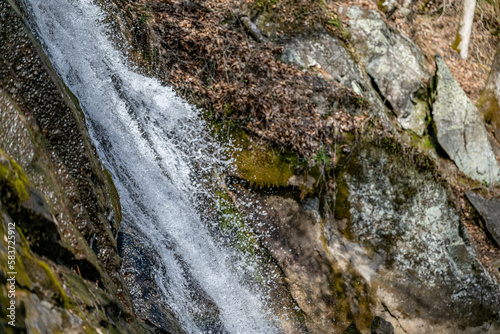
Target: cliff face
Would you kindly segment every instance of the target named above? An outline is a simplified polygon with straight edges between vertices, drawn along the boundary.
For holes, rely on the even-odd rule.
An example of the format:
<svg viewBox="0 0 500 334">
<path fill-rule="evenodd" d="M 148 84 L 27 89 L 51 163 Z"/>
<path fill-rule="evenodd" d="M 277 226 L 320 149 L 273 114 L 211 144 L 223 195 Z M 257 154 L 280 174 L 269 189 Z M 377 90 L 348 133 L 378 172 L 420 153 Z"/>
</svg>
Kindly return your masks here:
<svg viewBox="0 0 500 334">
<path fill-rule="evenodd" d="M 110 176 L 99 162 L 87 131 L 84 117 L 77 100 L 58 77 L 37 41 L 26 26 L 24 17 L 19 8 L 13 1 L 1 1 L 0 6 L 0 196 L 1 203 L 0 214 L 0 287 L 0 331 L 10 333 L 18 332 L 43 333 L 100 333 L 105 332 L 140 333 L 148 330 L 135 319 L 129 296 L 119 272 L 121 260 L 117 252 L 116 238 L 121 218 L 119 198 Z M 15 328 L 8 324 L 10 312 L 7 308 L 11 301 L 8 296 L 12 276 L 15 276 Z M 15 267 L 7 267 L 12 254 L 13 239 L 15 244 Z"/>
</svg>

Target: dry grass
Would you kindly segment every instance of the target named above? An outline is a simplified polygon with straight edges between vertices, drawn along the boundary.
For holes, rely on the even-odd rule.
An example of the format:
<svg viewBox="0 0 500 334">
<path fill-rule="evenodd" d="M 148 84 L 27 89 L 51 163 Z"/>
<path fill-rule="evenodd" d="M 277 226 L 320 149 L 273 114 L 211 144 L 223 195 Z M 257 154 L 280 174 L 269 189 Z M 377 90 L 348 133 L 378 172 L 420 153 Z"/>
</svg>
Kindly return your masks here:
<svg viewBox="0 0 500 334">
<path fill-rule="evenodd" d="M 499 10 L 500 6 L 498 0 L 479 0 L 476 7 L 468 59 L 463 61 L 451 46 L 455 40 L 459 22 L 462 12 L 462 1 L 444 0 L 430 1 L 424 6 L 424 0 L 419 0 L 413 5 L 414 14 L 404 18 L 398 11 L 391 19 L 391 23 L 410 37 L 423 50 L 424 54 L 430 65 L 430 69 L 434 70 L 433 59 L 435 54 L 442 54 L 454 76 L 473 102 L 476 102 L 484 86 L 496 48 L 500 24 Z"/>
</svg>

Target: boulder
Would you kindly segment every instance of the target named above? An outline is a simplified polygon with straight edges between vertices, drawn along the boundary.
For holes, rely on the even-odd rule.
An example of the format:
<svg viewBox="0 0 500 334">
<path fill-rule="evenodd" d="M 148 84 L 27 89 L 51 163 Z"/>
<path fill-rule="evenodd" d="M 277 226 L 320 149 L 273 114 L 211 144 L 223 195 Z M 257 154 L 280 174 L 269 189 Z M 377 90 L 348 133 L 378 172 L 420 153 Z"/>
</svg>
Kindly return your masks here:
<svg viewBox="0 0 500 334">
<path fill-rule="evenodd" d="M 366 147 L 355 157 L 342 178 L 337 179 L 338 194 L 347 193 L 348 197 L 338 196 L 335 206 L 341 207 L 345 217 L 331 217 L 325 221 L 329 249 L 341 268 L 343 264 L 354 266 L 371 286 L 377 286 L 377 298 L 382 306 L 373 313 L 391 315 L 395 320 L 393 324 L 397 332 L 420 333 L 450 333 L 482 326 L 486 322 L 494 321 L 497 327 L 500 297 L 497 281 L 480 263 L 452 201 L 444 187 L 435 181 L 431 172 L 421 172 L 401 154 L 392 153 L 382 148 Z"/>
<path fill-rule="evenodd" d="M 427 102 L 425 81 L 430 77 L 426 69 L 419 49 L 410 39 L 389 27 L 384 21 L 382 16 L 379 12 L 354 6 L 340 9 L 341 14 L 347 16 L 349 24 L 348 29 L 351 34 L 353 43 L 360 55 L 362 61 L 366 67 L 366 71 L 371 78 L 374 87 L 379 93 L 387 106 L 391 108 L 396 115 L 402 127 L 413 131 L 419 135 L 423 134 L 427 126 L 426 120 L 430 110 Z"/>
<path fill-rule="evenodd" d="M 282 61 L 290 64 L 294 64 L 300 68 L 308 71 L 326 79 L 334 82 L 344 87 L 350 88 L 355 93 L 359 95 L 371 104 L 370 113 L 375 115 L 383 121 L 384 127 L 389 128 L 393 128 L 387 117 L 387 109 L 377 92 L 373 88 L 368 77 L 359 63 L 355 61 L 353 57 L 350 53 L 343 45 L 338 38 L 325 31 L 320 31 L 312 33 L 296 36 L 280 41 L 284 47 Z M 320 103 L 317 103 L 321 110 L 331 111 Z M 347 109 L 347 112 L 353 112 Z"/>
<path fill-rule="evenodd" d="M 483 219 L 486 225 L 486 227 L 497 244 L 500 245 L 500 200 L 490 200 L 486 199 L 481 196 L 471 192 L 466 192 L 467 197 L 474 207 L 479 213 Z"/>
<path fill-rule="evenodd" d="M 435 98 L 432 115 L 439 144 L 455 163 L 459 169 L 471 178 L 490 184 L 497 184 L 500 180 L 500 170 L 495 156 L 490 145 L 485 127 L 481 120 L 478 111 L 454 78 L 442 57 L 436 55 L 436 63 L 437 71 L 435 81 Z"/>
<path fill-rule="evenodd" d="M 282 60 L 287 63 L 292 63 L 303 69 L 316 68 L 320 74 L 327 79 L 331 80 L 351 89 L 357 94 L 363 96 L 371 102 L 379 101 L 378 97 L 363 74 L 361 67 L 354 60 L 338 39 L 325 31 L 315 33 L 296 37 L 285 42 Z"/>
<path fill-rule="evenodd" d="M 253 212 L 254 216 L 250 222 L 256 231 L 263 236 L 262 244 L 274 258 L 274 262 L 278 264 L 296 306 L 304 315 L 303 323 L 307 329 L 301 329 L 292 332 L 328 333 L 360 333 L 354 330 L 358 328 L 362 330 L 368 329 L 373 318 L 371 310 L 374 309 L 372 292 L 360 274 L 349 264 L 339 266 L 325 245 L 324 226 L 319 211 L 319 202 L 317 198 L 309 197 L 300 201 L 298 191 L 293 198 L 270 194 L 255 195 L 240 188 L 234 193 L 238 199 L 249 198 L 261 205 L 261 212 L 244 211 L 246 215 Z"/>
</svg>

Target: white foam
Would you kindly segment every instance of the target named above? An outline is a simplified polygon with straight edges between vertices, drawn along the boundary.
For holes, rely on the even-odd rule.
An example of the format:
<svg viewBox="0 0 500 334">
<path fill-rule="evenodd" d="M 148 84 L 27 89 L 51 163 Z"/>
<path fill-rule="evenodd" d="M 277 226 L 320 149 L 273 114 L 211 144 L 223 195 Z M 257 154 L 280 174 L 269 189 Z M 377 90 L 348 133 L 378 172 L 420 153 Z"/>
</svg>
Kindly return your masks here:
<svg viewBox="0 0 500 334">
<path fill-rule="evenodd" d="M 201 287 L 217 305 L 225 329 L 232 333 L 273 333 L 274 329 L 261 294 L 245 285 L 229 260 L 233 255 L 229 249 L 224 249 L 213 240 L 195 208 L 195 194 L 203 191 L 195 180 L 198 176 L 226 162 L 216 158 L 223 153 L 223 148 L 210 141 L 204 124 L 193 109 L 175 95 L 171 88 L 163 86 L 156 80 L 139 74 L 129 67 L 122 54 L 109 39 L 102 9 L 89 0 L 25 0 L 32 24 L 58 73 L 78 98 L 85 113 L 90 132 L 102 160 L 113 176 L 121 198 L 126 223 L 133 224 L 149 238 L 151 245 L 159 253 L 166 272 L 156 279 L 162 286 L 166 300 L 189 333 L 200 333 L 191 313 L 197 306 L 186 279 L 182 261 Z M 193 171 L 193 161 L 197 162 L 197 175 Z"/>
</svg>

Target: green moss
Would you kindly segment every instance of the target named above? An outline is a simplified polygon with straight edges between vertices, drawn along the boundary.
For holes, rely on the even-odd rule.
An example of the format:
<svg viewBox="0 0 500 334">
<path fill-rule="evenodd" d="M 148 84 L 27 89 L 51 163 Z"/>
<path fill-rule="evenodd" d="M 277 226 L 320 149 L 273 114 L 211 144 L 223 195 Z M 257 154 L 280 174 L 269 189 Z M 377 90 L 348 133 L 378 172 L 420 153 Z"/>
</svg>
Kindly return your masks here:
<svg viewBox="0 0 500 334">
<path fill-rule="evenodd" d="M 373 306 L 376 301 L 374 292 L 366 282 L 362 276 L 352 265 L 348 265 L 346 269 L 340 269 L 337 262 L 327 255 L 327 258 L 332 270 L 329 276 L 330 286 L 336 297 L 335 304 L 338 310 L 338 316 L 337 321 L 348 323 L 354 320 L 361 329 L 369 328 L 373 318 Z M 354 288 L 356 299 L 356 314 L 346 313 L 345 310 L 353 310 L 351 298 L 346 294 L 346 290 L 348 283 Z M 331 253 L 325 235 L 322 233 L 321 242 L 326 255 Z M 344 274 L 346 270 L 348 275 Z"/>
<path fill-rule="evenodd" d="M 108 333 L 111 334 L 121 334 L 121 333 L 116 327 L 111 324 L 109 324 L 107 330 L 108 328 Z"/>
<path fill-rule="evenodd" d="M 45 275 L 45 280 L 40 282 L 43 286 L 51 291 L 55 294 L 55 299 L 66 309 L 71 309 L 71 302 L 61 285 L 61 284 L 53 272 L 50 268 L 44 261 L 38 260 L 37 262 L 38 266 L 42 269 Z"/>
<path fill-rule="evenodd" d="M 27 244 L 20 245 L 25 250 L 20 254 L 18 252 L 16 260 L 16 282 L 19 286 L 24 287 L 28 289 L 32 289 L 32 284 L 29 275 L 32 269 L 29 265 L 33 262 L 33 258 L 28 254 Z"/>
<path fill-rule="evenodd" d="M 225 234 L 232 234 L 236 237 L 235 245 L 236 249 L 242 253 L 246 258 L 252 258 L 255 256 L 258 245 L 258 240 L 256 236 L 247 225 L 245 220 L 242 214 L 234 204 L 227 192 L 222 189 L 220 189 L 215 192 L 218 200 L 218 208 L 221 213 L 219 220 L 219 229 Z"/>
<path fill-rule="evenodd" d="M 0 184 L 2 183 L 13 192 L 14 197 L 20 202 L 30 199 L 26 188 L 29 182 L 28 179 L 22 170 L 20 166 L 0 149 L 0 158 L 9 162 L 5 164 L 0 164 Z"/>
<path fill-rule="evenodd" d="M 257 143 L 249 138 L 243 131 L 240 130 L 234 144 L 236 148 L 234 158 L 238 173 L 240 177 L 248 181 L 253 185 L 268 187 L 275 186 L 286 186 L 288 181 L 294 174 L 298 167 L 298 159 L 296 154 L 281 151 L 275 148 L 269 147 L 261 143 Z"/>
<path fill-rule="evenodd" d="M 422 136 L 418 136 L 417 134 L 413 133 L 408 136 L 406 141 L 413 147 L 417 149 L 418 151 L 433 154 L 435 154 L 436 150 L 436 145 L 437 145 L 434 140 L 431 136 L 427 134 Z M 409 133 L 404 133 L 407 134 Z"/>
<path fill-rule="evenodd" d="M 453 50 L 454 48 L 460 55 L 461 49 L 460 51 L 459 46 L 461 42 L 461 37 L 459 32 L 457 32 L 455 41 L 454 42 L 452 45 Z"/>
<path fill-rule="evenodd" d="M 477 103 L 477 106 L 485 122 L 492 125 L 496 131 L 497 130 L 500 129 L 500 107 L 499 102 L 494 92 L 488 91 L 490 90 L 485 90 L 481 95 Z"/>
<path fill-rule="evenodd" d="M 115 218 L 118 226 L 122 219 L 122 216 L 120 200 L 119 195 L 114 183 L 111 175 L 108 170 L 104 168 L 104 173 L 107 186 L 111 200 L 115 215 Z"/>
<path fill-rule="evenodd" d="M 385 1 L 386 0 L 377 0 L 376 2 L 377 6 L 380 11 L 386 13 L 388 9 L 387 6 L 384 5 Z"/>
<path fill-rule="evenodd" d="M 75 295 L 84 303 L 89 307 L 94 307 L 95 303 L 95 299 L 91 292 L 90 292 L 82 278 L 74 274 L 67 274 L 65 275 L 67 283 L 71 290 L 71 293 Z"/>
<path fill-rule="evenodd" d="M 335 201 L 334 210 L 334 214 L 335 218 L 341 220 L 345 218 L 350 219 L 350 212 L 349 191 L 347 183 L 344 177 L 341 177 L 338 181 L 336 185 Z"/>
</svg>

